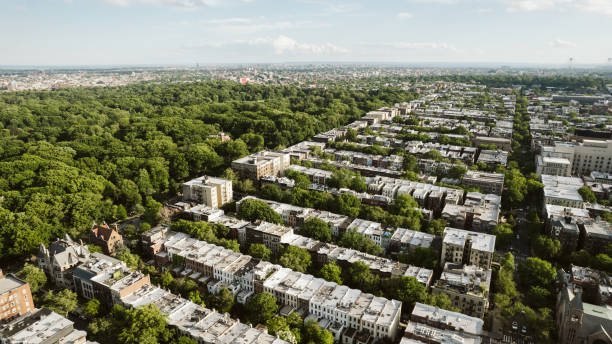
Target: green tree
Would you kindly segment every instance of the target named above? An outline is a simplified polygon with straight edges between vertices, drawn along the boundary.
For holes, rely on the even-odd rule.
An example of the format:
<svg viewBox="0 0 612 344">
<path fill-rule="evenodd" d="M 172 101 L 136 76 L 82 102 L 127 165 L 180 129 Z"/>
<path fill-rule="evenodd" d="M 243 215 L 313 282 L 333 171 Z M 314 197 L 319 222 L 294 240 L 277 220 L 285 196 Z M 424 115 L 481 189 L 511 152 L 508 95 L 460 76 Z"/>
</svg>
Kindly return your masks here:
<svg viewBox="0 0 612 344">
<path fill-rule="evenodd" d="M 375 255 L 382 255 L 382 248 L 370 239 L 358 233 L 354 230 L 349 230 L 344 233 L 339 241 L 339 245 L 348 248 L 350 248 L 367 253 Z"/>
<path fill-rule="evenodd" d="M 237 214 L 240 218 L 251 221 L 261 220 L 273 223 L 280 224 L 282 223 L 282 217 L 271 208 L 268 205 L 268 204 L 261 200 L 250 198 L 241 202 Z"/>
<path fill-rule="evenodd" d="M 592 191 L 591 189 L 586 186 L 582 186 L 578 191 L 581 196 L 585 202 L 593 203 L 597 203 L 597 199 L 595 195 Z"/>
<path fill-rule="evenodd" d="M 524 262 L 519 265 L 518 271 L 520 279 L 523 283 L 527 283 L 547 288 L 551 288 L 556 276 L 556 271 L 550 262 L 534 257 L 529 257 Z"/>
<path fill-rule="evenodd" d="M 344 215 L 351 217 L 357 217 L 359 213 L 360 209 L 361 203 L 357 197 L 350 194 L 344 193 L 337 197 L 333 203 L 333 210 L 334 210 Z"/>
<path fill-rule="evenodd" d="M 342 271 L 340 267 L 333 262 L 328 263 L 322 267 L 320 271 L 321 277 L 328 281 L 334 282 L 341 286 L 342 282 Z"/>
<path fill-rule="evenodd" d="M 534 252 L 536 252 L 539 257 L 548 260 L 552 260 L 556 259 L 559 254 L 561 250 L 561 244 L 559 240 L 554 239 L 541 235 L 535 237 L 532 243 L 532 247 Z"/>
<path fill-rule="evenodd" d="M 273 252 L 264 245 L 264 244 L 255 243 L 250 245 L 249 250 L 249 255 L 267 261 L 269 261 L 271 257 L 272 253 Z"/>
<path fill-rule="evenodd" d="M 348 270 L 348 274 L 350 278 L 351 285 L 355 287 L 364 291 L 371 292 L 375 291 L 378 287 L 379 281 L 380 281 L 377 275 L 372 274 L 368 265 L 360 261 L 356 261 L 350 266 Z"/>
<path fill-rule="evenodd" d="M 496 236 L 496 248 L 500 249 L 503 248 L 507 248 L 510 244 L 513 236 L 513 232 L 510 224 L 506 223 L 500 223 L 494 227 L 491 233 Z"/>
<path fill-rule="evenodd" d="M 173 331 L 169 328 L 164 316 L 154 304 L 149 304 L 144 306 L 126 310 L 126 316 L 125 325 L 120 331 L 117 337 L 119 343 L 124 344 L 134 344 L 141 343 L 153 344 L 169 342 L 173 335 Z"/>
<path fill-rule="evenodd" d="M 315 217 L 311 217 L 305 221 L 300 229 L 300 233 L 306 236 L 320 241 L 327 242 L 331 242 L 331 229 L 329 225 L 324 221 L 320 219 Z"/>
<path fill-rule="evenodd" d="M 78 305 L 77 296 L 73 291 L 68 289 L 64 289 L 55 294 L 54 295 L 53 291 L 49 291 L 44 295 L 43 300 L 43 305 L 48 308 L 65 317 L 67 317 L 68 313 L 74 311 Z"/>
<path fill-rule="evenodd" d="M 357 140 L 357 133 L 354 129 L 350 128 L 349 128 L 346 133 L 344 139 L 351 142 L 356 142 Z"/>
<path fill-rule="evenodd" d="M 457 179 L 461 179 L 467 171 L 467 168 L 464 166 L 459 165 L 455 165 L 450 168 L 448 174 L 447 172 L 447 177 Z"/>
<path fill-rule="evenodd" d="M 160 211 L 162 207 L 162 204 L 153 199 L 151 196 L 147 196 L 144 206 L 145 206 L 145 211 L 142 217 L 144 221 L 145 221 L 151 225 L 157 225 L 160 220 Z"/>
<path fill-rule="evenodd" d="M 394 277 L 382 280 L 382 287 L 384 294 L 391 298 L 401 301 L 405 306 L 407 311 L 411 310 L 416 302 L 424 302 L 427 298 L 426 288 L 412 276 L 402 276 L 398 277 Z"/>
<path fill-rule="evenodd" d="M 226 287 L 222 287 L 216 295 L 214 295 L 212 304 L 219 312 L 223 313 L 227 312 L 231 309 L 234 304 L 234 296 Z"/>
<path fill-rule="evenodd" d="M 198 342 L 196 340 L 186 336 L 180 336 L 177 341 L 178 344 L 198 344 Z"/>
<path fill-rule="evenodd" d="M 263 150 L 264 146 L 264 138 L 262 135 L 251 133 L 245 133 L 247 134 L 243 134 L 240 138 L 243 142 L 245 142 L 247 146 L 250 153 L 254 153 Z"/>
<path fill-rule="evenodd" d="M 169 288 L 172 283 L 173 283 L 174 279 L 172 275 L 171 275 L 169 271 L 164 271 L 161 275 L 161 286 L 164 288 Z"/>
<path fill-rule="evenodd" d="M 437 236 L 442 236 L 443 234 L 444 229 L 448 226 L 448 222 L 442 219 L 434 219 L 430 221 L 429 220 L 429 224 L 425 231 L 428 233 L 433 234 Z"/>
<path fill-rule="evenodd" d="M 535 307 L 544 307 L 550 304 L 552 297 L 552 293 L 547 289 L 543 287 L 535 285 L 537 286 L 531 286 L 527 294 L 527 298 L 529 302 L 529 304 Z"/>
<path fill-rule="evenodd" d="M 454 312 L 460 312 L 460 309 L 459 309 L 453 305 L 452 301 L 448 295 L 443 293 L 428 294 L 426 298 L 426 303 L 432 306 L 447 310 Z"/>
<path fill-rule="evenodd" d="M 511 168 L 506 170 L 505 178 L 504 191 L 502 196 L 502 200 L 503 204 L 507 207 L 516 207 L 520 205 L 523 201 L 528 192 L 527 184 L 527 180 L 520 171 L 519 169 L 515 168 Z"/>
<path fill-rule="evenodd" d="M 45 285 L 47 282 L 47 277 L 44 271 L 37 267 L 33 265 L 26 263 L 23 268 L 23 269 L 18 272 L 17 276 L 29 284 L 32 292 L 35 292 Z"/>
<path fill-rule="evenodd" d="M 247 302 L 246 307 L 247 312 L 252 319 L 253 323 L 258 323 L 265 324 L 268 320 L 272 318 L 278 309 L 278 306 L 276 302 L 276 298 L 272 294 L 265 292 L 256 294 L 250 298 Z"/>
<path fill-rule="evenodd" d="M 278 186 L 274 184 L 266 184 L 261 187 L 260 194 L 260 196 L 265 199 L 277 201 L 281 201 L 282 197 L 282 192 Z"/>
<path fill-rule="evenodd" d="M 328 344 L 333 344 L 334 340 L 333 336 L 330 332 L 326 330 L 322 330 L 318 324 L 315 320 L 310 320 L 304 323 L 304 327 L 302 332 L 303 334 L 302 342 L 305 343 Z"/>
<path fill-rule="evenodd" d="M 306 272 L 312 263 L 310 253 L 305 249 L 294 246 L 288 246 L 285 251 L 279 259 L 279 263 L 283 266 L 299 272 Z"/>
<path fill-rule="evenodd" d="M 281 331 L 285 330 L 289 330 L 289 327 L 284 317 L 278 316 L 279 315 L 274 315 L 266 321 L 266 326 L 268 330 L 268 332 L 272 335 L 276 335 Z"/>
<path fill-rule="evenodd" d="M 100 301 L 94 298 L 92 298 L 87 302 L 83 308 L 83 312 L 90 318 L 93 318 L 97 316 L 99 312 L 100 306 Z"/>
</svg>

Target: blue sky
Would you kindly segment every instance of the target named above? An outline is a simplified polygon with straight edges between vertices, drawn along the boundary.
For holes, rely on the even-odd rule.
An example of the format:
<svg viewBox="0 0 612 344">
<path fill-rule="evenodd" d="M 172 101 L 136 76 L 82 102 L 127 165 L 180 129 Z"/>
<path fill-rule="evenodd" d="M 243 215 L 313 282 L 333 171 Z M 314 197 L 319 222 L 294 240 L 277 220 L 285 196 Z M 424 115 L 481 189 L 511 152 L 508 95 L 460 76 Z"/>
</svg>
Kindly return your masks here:
<svg viewBox="0 0 612 344">
<path fill-rule="evenodd" d="M 52 65 L 181 64 L 309 62 L 385 62 L 404 63 L 427 62 L 477 62 L 566 64 L 571 55 L 577 64 L 604 64 L 612 54 L 612 0 L 372 0 L 368 1 L 276 0 L 0 0 L 0 20 L 2 24 L 0 65 Z"/>
</svg>

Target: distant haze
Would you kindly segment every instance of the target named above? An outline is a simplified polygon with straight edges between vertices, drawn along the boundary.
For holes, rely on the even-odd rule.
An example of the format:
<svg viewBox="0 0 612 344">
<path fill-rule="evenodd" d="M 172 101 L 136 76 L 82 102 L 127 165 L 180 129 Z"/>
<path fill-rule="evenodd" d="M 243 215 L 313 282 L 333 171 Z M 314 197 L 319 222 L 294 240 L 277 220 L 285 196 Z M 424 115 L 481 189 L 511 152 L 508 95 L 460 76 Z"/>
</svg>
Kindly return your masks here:
<svg viewBox="0 0 612 344">
<path fill-rule="evenodd" d="M 574 66 L 607 66 L 612 55 L 612 1 L 588 0 L 404 0 L 364 1 L 288 0 L 283 1 L 263 0 L 26 0 L 22 1 L 1 1 L 0 6 L 0 20 L 2 24 L 0 66 L 147 66 L 231 64 L 240 63 L 300 63 L 309 62 L 354 63 L 359 62 L 404 64 L 422 66 L 533 66 L 568 67 L 572 57 Z"/>
</svg>

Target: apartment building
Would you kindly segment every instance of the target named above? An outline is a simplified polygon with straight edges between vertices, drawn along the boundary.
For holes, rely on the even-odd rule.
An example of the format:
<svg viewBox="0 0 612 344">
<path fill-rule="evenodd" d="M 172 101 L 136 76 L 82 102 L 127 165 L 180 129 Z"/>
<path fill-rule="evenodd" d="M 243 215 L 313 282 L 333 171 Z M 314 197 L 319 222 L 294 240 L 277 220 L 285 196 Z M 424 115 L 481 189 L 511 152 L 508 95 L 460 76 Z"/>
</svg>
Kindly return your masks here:
<svg viewBox="0 0 612 344">
<path fill-rule="evenodd" d="M 87 260 L 82 262 L 71 271 L 74 285 L 74 289 L 78 294 L 87 299 L 96 298 L 94 286 L 92 279 L 97 276 L 102 275 L 111 270 L 126 266 L 124 262 L 120 260 L 98 253 L 92 253 Z"/>
<path fill-rule="evenodd" d="M 570 177 L 571 173 L 571 162 L 565 158 L 536 155 L 536 175 L 540 176 L 543 174 L 549 175 L 566 176 Z"/>
<path fill-rule="evenodd" d="M 583 240 L 583 247 L 588 252 L 595 255 L 606 252 L 606 247 L 610 244 L 612 244 L 612 229 L 610 224 L 606 221 L 594 221 L 585 223 L 580 226 L 581 232 L 581 237 Z"/>
<path fill-rule="evenodd" d="M 454 306 L 460 309 L 462 313 L 482 319 L 488 310 L 489 306 L 489 302 L 488 298 L 489 294 L 491 279 L 491 270 L 474 265 L 460 265 L 447 262 L 439 280 L 434 283 L 431 288 L 431 292 L 434 294 L 442 293 L 448 295 Z"/>
<path fill-rule="evenodd" d="M 257 344 L 261 343 L 270 344 L 289 344 L 287 342 L 269 334 L 263 329 L 244 324 L 230 317 L 228 313 L 222 314 L 208 309 L 154 286 L 148 285 L 122 299 L 122 303 L 129 307 L 137 307 L 152 304 L 161 310 L 168 320 L 169 325 L 177 329 L 178 333 L 195 339 L 198 343 L 209 344 L 227 344 L 234 343 Z"/>
<path fill-rule="evenodd" d="M 477 159 L 477 163 L 482 163 L 488 166 L 492 166 L 494 167 L 498 165 L 507 166 L 508 158 L 508 152 L 504 150 L 481 150 Z"/>
<path fill-rule="evenodd" d="M 485 193 L 495 194 L 501 196 L 503 191 L 504 181 L 504 175 L 500 173 L 490 173 L 478 171 L 468 170 L 465 174 L 462 179 L 462 183 L 467 186 L 473 187 L 477 187 Z"/>
<path fill-rule="evenodd" d="M 494 137 L 478 136 L 474 136 L 472 139 L 473 144 L 476 146 L 483 144 L 494 144 L 498 148 L 508 152 L 512 150 L 511 139 L 506 138 Z"/>
<path fill-rule="evenodd" d="M 572 173 L 576 175 L 587 175 L 592 171 L 596 171 L 604 173 L 612 173 L 612 140 L 601 141 L 593 140 L 583 140 L 583 142 L 575 145 L 574 150 L 574 154 L 572 166 Z"/>
<path fill-rule="evenodd" d="M 331 177 L 333 173 L 330 171 L 313 168 L 310 168 L 298 165 L 291 165 L 286 169 L 290 169 L 304 174 L 308 177 L 311 182 L 315 184 L 326 185 L 328 181 Z"/>
<path fill-rule="evenodd" d="M 401 302 L 377 297 L 343 286 L 317 279 L 310 275 L 300 273 L 246 256 L 218 246 L 194 239 L 183 233 L 168 232 L 163 244 L 164 250 L 156 253 L 156 261 L 162 265 L 169 263 L 175 257 L 182 257 L 185 265 L 172 271 L 175 273 L 199 281 L 205 277 L 208 285 L 223 285 L 238 296 L 239 302 L 245 302 L 250 293 L 265 291 L 275 295 L 280 304 L 327 321 L 340 323 L 344 327 L 372 333 L 377 338 L 395 338 L 399 330 L 399 320 L 401 312 Z M 348 302 L 349 298 L 359 302 Z M 247 292 L 246 296 L 240 292 Z"/>
<path fill-rule="evenodd" d="M 384 230 L 381 223 L 360 219 L 354 219 L 349 225 L 346 230 L 349 231 L 353 231 L 357 233 L 370 239 L 379 246 L 383 247 L 383 237 L 385 236 L 386 230 Z"/>
<path fill-rule="evenodd" d="M 543 190 L 544 194 L 544 205 L 549 204 L 564 206 L 564 207 L 579 208 L 583 208 L 583 200 L 578 191 L 584 184 L 580 178 L 548 175 L 541 175 L 540 177 L 544 186 Z"/>
<path fill-rule="evenodd" d="M 27 313 L 32 312 L 35 308 L 29 284 L 12 274 L 4 275 L 0 268 L 0 323 L 6 323 L 17 317 L 21 316 Z"/>
<path fill-rule="evenodd" d="M 444 204 L 460 204 L 463 200 L 464 191 L 462 190 L 444 187 L 423 183 L 400 179 L 381 176 L 365 178 L 369 193 L 378 194 L 394 199 L 401 195 L 411 195 L 420 206 L 426 209 L 436 211 L 441 210 Z"/>
<path fill-rule="evenodd" d="M 388 251 L 393 252 L 402 252 L 400 253 L 414 252 L 418 247 L 427 248 L 431 248 L 435 235 L 423 232 L 416 231 L 403 228 L 397 228 L 392 234 L 389 240 Z M 386 240 L 383 237 L 383 242 Z"/>
<path fill-rule="evenodd" d="M 432 341 L 442 344 L 451 344 L 455 343 L 472 344 L 478 344 L 482 343 L 486 333 L 483 331 L 484 321 L 481 319 L 423 304 L 416 303 L 400 344 L 409 344 L 428 343 Z"/>
<path fill-rule="evenodd" d="M 317 148 L 321 150 L 325 149 L 325 143 L 321 142 L 305 141 L 299 143 L 282 150 L 281 152 L 285 153 L 290 155 L 290 157 L 301 161 L 302 160 L 307 159 L 313 156 L 313 149 Z"/>
<path fill-rule="evenodd" d="M 544 174 L 559 175 L 563 176 L 578 175 L 588 175 L 594 171 L 604 173 L 612 173 L 612 140 L 607 140 L 603 141 L 597 140 L 583 140 L 583 142 L 555 142 L 553 146 L 542 147 L 541 154 L 536 157 L 536 171 L 537 175 Z M 550 167 L 544 159 L 545 157 L 549 157 Z M 565 168 L 570 168 L 566 172 Z"/>
<path fill-rule="evenodd" d="M 501 209 L 501 196 L 493 194 L 484 194 L 476 192 L 467 192 L 464 204 L 460 205 L 456 204 L 446 204 L 442 210 L 441 217 L 448 222 L 450 226 L 466 229 L 471 229 L 486 232 L 492 230 L 499 222 L 499 217 Z"/>
<path fill-rule="evenodd" d="M 218 208 L 227 203 L 232 201 L 233 197 L 232 181 L 230 180 L 220 178 L 205 176 L 193 179 L 183 184 L 182 183 L 183 201 L 193 201 L 214 208 Z"/>
<path fill-rule="evenodd" d="M 47 308 L 34 309 L 30 312 L 20 317 L 14 319 L 8 323 L 0 327 L 0 343 L 5 344 L 32 343 L 64 343 L 68 344 L 77 343 L 93 343 L 86 340 L 86 331 L 75 330 L 73 322 Z"/>
<path fill-rule="evenodd" d="M 454 228 L 446 227 L 444 231 L 443 237 L 441 257 L 441 263 L 447 263 L 473 265 L 481 267 L 486 269 L 490 269 L 494 252 L 496 236 L 478 232 L 468 231 Z"/>
<path fill-rule="evenodd" d="M 233 161 L 230 167 L 242 178 L 247 178 L 258 182 L 261 177 L 272 175 L 277 176 L 282 174 L 286 167 L 290 166 L 290 154 L 280 152 L 262 151 Z"/>
<path fill-rule="evenodd" d="M 137 271 L 133 271 L 125 266 L 118 266 L 113 269 L 109 269 L 98 275 L 91 278 L 91 281 L 93 285 L 95 298 L 105 305 L 120 304 L 123 298 L 135 292 L 146 285 L 150 285 L 150 276 Z"/>
<path fill-rule="evenodd" d="M 409 276 L 414 277 L 421 283 L 426 286 L 430 284 L 433 274 L 432 270 L 412 266 L 362 252 L 347 248 L 340 247 L 336 245 L 322 242 L 293 233 L 291 229 L 273 224 L 262 222 L 247 226 L 247 234 L 244 241 L 239 241 L 240 244 L 253 243 L 262 243 L 272 250 L 278 249 L 280 245 L 287 246 L 294 246 L 305 249 L 311 254 L 313 262 L 320 266 L 333 262 L 344 268 L 348 268 L 357 261 L 365 263 L 369 267 L 371 272 L 382 277 L 401 276 Z M 412 244 L 417 245 L 432 245 L 426 240 L 419 242 L 417 240 Z"/>
</svg>

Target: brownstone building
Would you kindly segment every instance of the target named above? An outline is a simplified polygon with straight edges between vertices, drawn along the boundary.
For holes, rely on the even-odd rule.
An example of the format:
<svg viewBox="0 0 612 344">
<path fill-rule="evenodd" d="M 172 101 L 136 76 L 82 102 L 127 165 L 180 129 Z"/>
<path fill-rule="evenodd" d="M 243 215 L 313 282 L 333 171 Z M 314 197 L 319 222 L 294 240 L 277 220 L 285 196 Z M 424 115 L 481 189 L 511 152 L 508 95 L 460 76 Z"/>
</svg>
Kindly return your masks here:
<svg viewBox="0 0 612 344">
<path fill-rule="evenodd" d="M 107 224 L 101 225 L 96 225 L 94 224 L 90 232 L 89 239 L 92 244 L 99 246 L 103 249 L 104 253 L 107 254 L 113 255 L 118 245 L 123 242 L 122 237 L 119 233 L 115 224 L 115 228 L 110 228 Z"/>
<path fill-rule="evenodd" d="M 31 312 L 35 309 L 29 284 L 10 274 L 5 277 L 1 269 L 0 271 L 0 323 L 5 323 L 15 318 L 25 314 Z"/>
</svg>

